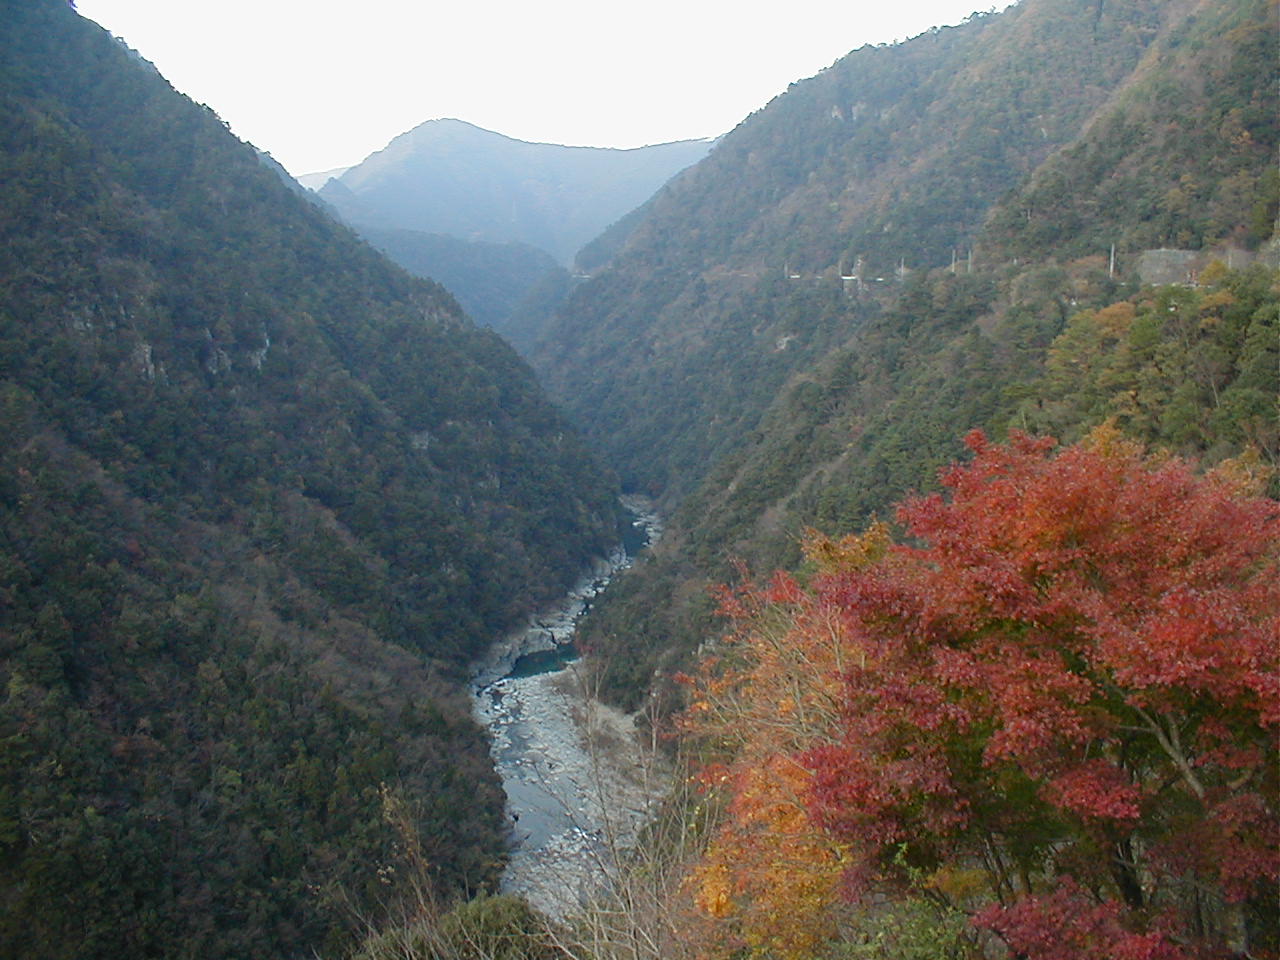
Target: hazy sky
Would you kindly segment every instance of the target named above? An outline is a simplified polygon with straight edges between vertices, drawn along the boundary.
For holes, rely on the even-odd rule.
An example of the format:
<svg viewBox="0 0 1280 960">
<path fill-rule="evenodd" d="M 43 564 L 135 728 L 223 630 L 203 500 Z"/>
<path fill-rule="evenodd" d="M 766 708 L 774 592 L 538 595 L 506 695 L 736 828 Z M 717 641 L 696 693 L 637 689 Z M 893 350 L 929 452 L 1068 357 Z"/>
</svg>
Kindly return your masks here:
<svg viewBox="0 0 1280 960">
<path fill-rule="evenodd" d="M 423 120 L 452 116 L 522 140 L 621 147 L 720 135 L 796 80 L 813 75 L 857 46 L 906 38 L 934 26 L 959 22 L 976 9 L 992 9 L 991 0 L 891 0 L 872 4 L 848 0 L 787 0 L 770 4 L 739 0 L 646 0 L 632 4 L 600 0 L 492 0 L 488 2 L 413 0 L 222 0 L 200 3 L 178 0 L 77 0 L 77 9 L 129 43 L 156 66 L 176 88 L 215 110 L 239 136 L 268 151 L 295 175 L 354 164 Z"/>
</svg>

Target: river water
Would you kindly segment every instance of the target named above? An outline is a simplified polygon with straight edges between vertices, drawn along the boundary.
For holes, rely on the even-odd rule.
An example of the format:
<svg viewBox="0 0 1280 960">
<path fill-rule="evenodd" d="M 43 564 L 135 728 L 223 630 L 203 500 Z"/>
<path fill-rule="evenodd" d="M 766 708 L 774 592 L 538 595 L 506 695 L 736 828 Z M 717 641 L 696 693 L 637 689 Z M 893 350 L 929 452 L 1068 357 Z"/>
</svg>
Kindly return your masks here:
<svg viewBox="0 0 1280 960">
<path fill-rule="evenodd" d="M 662 523 L 644 498 L 623 498 L 634 520 L 634 536 L 591 570 L 556 607 L 533 616 L 526 626 L 497 642 L 473 673 L 472 700 L 475 717 L 490 731 L 493 758 L 507 794 L 512 843 L 509 864 L 503 876 L 502 890 L 526 897 L 532 905 L 554 917 L 564 917 L 600 889 L 646 819 L 651 805 L 664 793 L 669 777 L 652 746 L 637 736 L 634 718 L 599 702 L 591 694 L 588 677 L 579 669 L 573 635 L 578 620 L 618 573 L 630 566 L 637 551 L 660 536 Z"/>
</svg>

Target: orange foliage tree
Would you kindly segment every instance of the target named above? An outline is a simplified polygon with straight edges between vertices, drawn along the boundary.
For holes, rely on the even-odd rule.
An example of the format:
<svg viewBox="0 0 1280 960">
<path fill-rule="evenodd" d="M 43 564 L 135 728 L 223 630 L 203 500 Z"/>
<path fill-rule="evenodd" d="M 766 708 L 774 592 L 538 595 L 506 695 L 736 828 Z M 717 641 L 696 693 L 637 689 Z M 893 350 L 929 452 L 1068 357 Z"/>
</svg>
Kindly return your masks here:
<svg viewBox="0 0 1280 960">
<path fill-rule="evenodd" d="M 840 618 L 812 603 L 791 578 L 779 574 L 766 589 L 723 590 L 721 608 L 740 628 L 719 646 L 718 654 L 704 664 L 692 702 L 681 723 L 686 733 L 698 738 L 710 761 L 700 777 L 709 787 L 729 795 L 726 818 L 690 881 L 701 913 L 717 923 L 701 933 L 700 940 L 730 950 L 742 946 L 790 958 L 804 958 L 833 933 L 830 907 L 846 861 L 844 845 L 812 821 L 805 806 L 813 774 L 800 762 L 801 753 L 838 724 L 843 656 L 847 648 Z"/>
<path fill-rule="evenodd" d="M 1015 954 L 1034 960 L 1093 957 L 1164 958 L 1275 954 L 1280 936 L 1274 908 L 1280 884 L 1276 733 L 1280 715 L 1280 504 L 1261 497 L 1243 467 L 1199 475 L 1182 461 L 1152 458 L 1103 428 L 1085 443 L 1052 455 L 1053 441 L 1016 435 L 1007 446 L 971 434 L 972 461 L 944 473 L 946 494 L 910 500 L 897 511 L 908 542 L 890 546 L 883 528 L 843 541 L 813 540 L 808 551 L 820 571 L 806 589 L 786 576 L 727 597 L 738 628 L 696 680 L 686 725 L 729 758 L 709 775 L 729 792 L 725 824 L 692 881 L 699 904 L 741 943 L 796 957 L 831 935 L 834 903 L 910 887 L 970 912 L 974 929 L 1002 939 Z"/>
</svg>

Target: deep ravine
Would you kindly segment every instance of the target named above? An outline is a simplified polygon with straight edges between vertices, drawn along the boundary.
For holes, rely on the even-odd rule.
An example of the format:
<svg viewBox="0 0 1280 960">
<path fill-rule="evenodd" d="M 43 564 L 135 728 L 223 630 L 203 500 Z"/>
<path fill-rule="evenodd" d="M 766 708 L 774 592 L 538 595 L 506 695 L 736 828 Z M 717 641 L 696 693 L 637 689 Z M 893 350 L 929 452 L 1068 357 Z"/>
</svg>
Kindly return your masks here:
<svg viewBox="0 0 1280 960">
<path fill-rule="evenodd" d="M 491 734 L 493 758 L 507 794 L 512 840 L 510 860 L 502 880 L 502 891 L 525 896 L 535 908 L 561 918 L 602 888 L 645 819 L 651 804 L 664 793 L 670 776 L 653 748 L 637 737 L 634 718 L 594 699 L 587 676 L 578 669 L 573 637 L 578 620 L 618 573 L 631 565 L 637 548 L 658 539 L 662 522 L 646 499 L 623 498 L 638 534 L 636 545 L 621 546 L 594 567 L 556 607 L 531 617 L 528 625 L 498 642 L 475 670 L 471 688 L 474 714 Z"/>
</svg>

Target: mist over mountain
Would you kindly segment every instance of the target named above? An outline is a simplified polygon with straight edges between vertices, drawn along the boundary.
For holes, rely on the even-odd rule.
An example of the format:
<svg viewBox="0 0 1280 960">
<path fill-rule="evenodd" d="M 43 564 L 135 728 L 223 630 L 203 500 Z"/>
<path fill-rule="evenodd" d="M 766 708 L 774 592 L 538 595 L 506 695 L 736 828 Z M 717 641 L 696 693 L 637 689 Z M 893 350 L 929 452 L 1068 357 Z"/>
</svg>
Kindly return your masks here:
<svg viewBox="0 0 1280 960">
<path fill-rule="evenodd" d="M 530 347 L 550 313 L 568 290 L 570 282 L 565 270 L 581 247 L 612 225 L 613 232 L 624 231 L 630 213 L 672 176 L 703 157 L 712 145 L 707 140 L 687 141 L 624 150 L 523 142 L 456 120 L 432 120 L 405 133 L 355 167 L 299 177 L 326 204 L 396 262 L 417 275 L 440 282 L 456 295 L 471 318 L 496 330 L 523 351 Z"/>
<path fill-rule="evenodd" d="M 318 192 L 355 225 L 418 231 L 489 242 L 516 241 L 545 250 L 566 267 L 581 246 L 646 199 L 675 174 L 703 157 L 712 145 L 706 140 L 683 141 L 631 149 L 580 147 L 519 141 L 459 120 L 430 120 L 401 135 Z"/>
<path fill-rule="evenodd" d="M 339 178 L 352 167 L 346 166 L 313 173 L 305 174 L 296 177 L 298 182 L 309 189 L 319 190 L 331 179 Z"/>
</svg>

